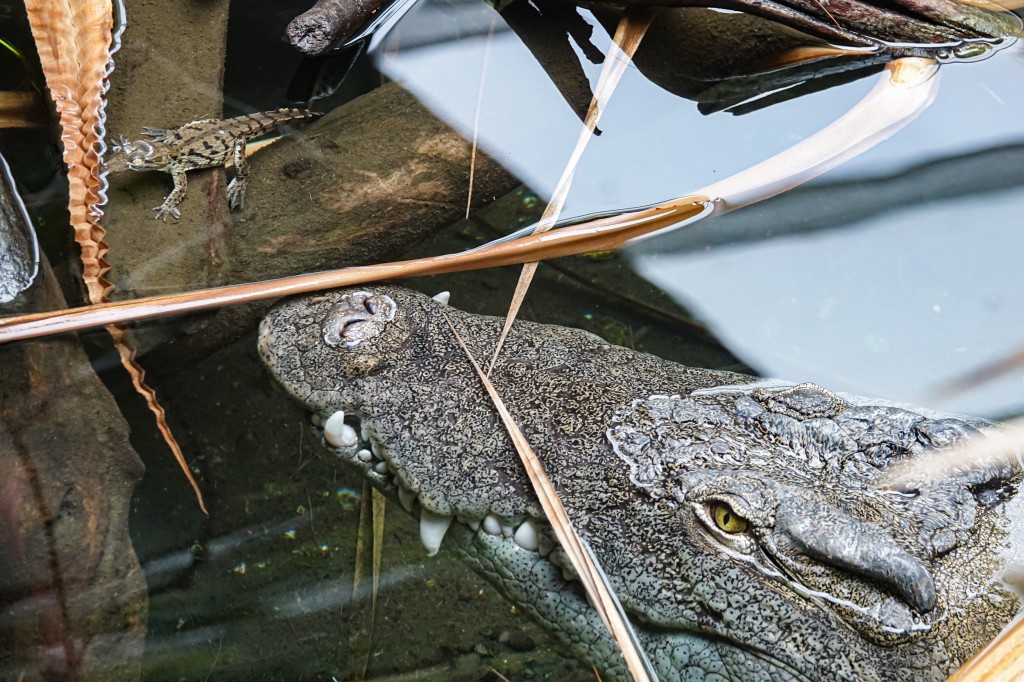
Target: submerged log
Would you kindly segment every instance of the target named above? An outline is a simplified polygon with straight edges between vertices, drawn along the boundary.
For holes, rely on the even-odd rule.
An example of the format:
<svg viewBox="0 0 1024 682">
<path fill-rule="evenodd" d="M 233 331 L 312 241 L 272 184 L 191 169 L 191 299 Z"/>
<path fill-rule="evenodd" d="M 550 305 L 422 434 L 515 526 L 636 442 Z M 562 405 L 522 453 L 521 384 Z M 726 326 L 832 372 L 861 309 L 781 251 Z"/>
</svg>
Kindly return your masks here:
<svg viewBox="0 0 1024 682">
<path fill-rule="evenodd" d="M 469 202 L 471 144 L 397 84 L 387 84 L 331 113 L 250 157 L 249 182 L 244 209 L 231 215 L 219 247 L 212 257 L 207 237 L 182 238 L 173 224 L 154 221 L 150 204 L 133 201 L 132 182 L 149 184 L 155 179 L 169 189 L 170 181 L 165 173 L 119 175 L 118 205 L 110 208 L 121 228 L 110 231 L 130 237 L 139 260 L 130 271 L 119 267 L 112 272 L 122 294 L 136 296 L 202 287 L 205 269 L 194 261 L 201 257 L 215 260 L 223 283 L 245 282 L 391 259 L 425 237 L 463 217 Z M 251 329 L 262 315 L 266 303 L 223 310 L 202 319 L 202 334 L 196 334 L 195 320 L 169 345 L 161 349 L 147 366 L 154 379 L 205 356 Z M 471 204 L 476 208 L 514 189 L 519 182 L 501 166 L 478 151 L 476 158 Z M 165 337 L 148 343 L 149 350 L 168 342 Z M 182 205 L 183 221 L 190 220 L 188 204 Z M 111 247 L 115 262 L 120 263 L 115 246 Z M 226 212 L 226 198 L 218 197 Z M 171 266 L 180 257 L 182 265 Z"/>
<path fill-rule="evenodd" d="M 94 372 L 76 337 L 65 336 L 44 341 L 0 347 L 0 518 L 0 678 L 32 680 L 125 680 L 138 678 L 148 606 L 145 581 L 128 535 L 128 517 L 132 490 L 142 474 L 142 464 L 128 441 L 128 428 L 110 394 Z M 55 308 L 66 305 L 47 266 L 37 282 L 14 303 L 0 307 L 1 313 Z"/>
</svg>

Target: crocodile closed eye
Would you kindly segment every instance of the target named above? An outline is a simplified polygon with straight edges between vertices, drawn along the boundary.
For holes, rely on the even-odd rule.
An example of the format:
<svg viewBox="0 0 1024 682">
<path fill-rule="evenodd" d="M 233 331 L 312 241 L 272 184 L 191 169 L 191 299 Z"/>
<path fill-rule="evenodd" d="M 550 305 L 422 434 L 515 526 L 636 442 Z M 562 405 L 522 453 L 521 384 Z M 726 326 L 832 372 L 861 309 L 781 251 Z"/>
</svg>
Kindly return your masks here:
<svg viewBox="0 0 1024 682">
<path fill-rule="evenodd" d="M 716 501 L 711 505 L 710 514 L 719 530 L 731 534 L 737 534 L 746 531 L 747 527 L 747 520 L 739 515 L 727 504 L 720 501 Z"/>
</svg>

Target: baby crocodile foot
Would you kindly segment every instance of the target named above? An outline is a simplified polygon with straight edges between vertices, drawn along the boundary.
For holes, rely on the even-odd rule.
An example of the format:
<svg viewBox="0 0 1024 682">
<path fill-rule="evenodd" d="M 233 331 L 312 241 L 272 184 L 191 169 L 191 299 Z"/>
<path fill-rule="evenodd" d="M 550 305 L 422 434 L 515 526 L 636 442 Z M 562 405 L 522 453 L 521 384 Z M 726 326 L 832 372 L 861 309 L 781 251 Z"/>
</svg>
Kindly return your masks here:
<svg viewBox="0 0 1024 682">
<path fill-rule="evenodd" d="M 240 209 L 243 205 L 246 186 L 245 180 L 236 177 L 228 184 L 227 191 L 227 195 L 230 209 Z"/>
<path fill-rule="evenodd" d="M 165 222 L 171 217 L 178 219 L 180 218 L 180 212 L 178 208 L 174 206 L 168 206 L 166 203 L 152 209 L 156 212 L 156 218 Z"/>
</svg>

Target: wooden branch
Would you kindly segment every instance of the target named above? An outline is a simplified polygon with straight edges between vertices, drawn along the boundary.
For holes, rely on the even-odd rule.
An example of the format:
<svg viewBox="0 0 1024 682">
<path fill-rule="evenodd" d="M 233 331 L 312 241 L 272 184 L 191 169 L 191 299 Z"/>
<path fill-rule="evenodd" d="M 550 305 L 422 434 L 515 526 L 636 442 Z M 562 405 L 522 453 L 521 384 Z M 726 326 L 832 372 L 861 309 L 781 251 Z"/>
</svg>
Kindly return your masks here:
<svg viewBox="0 0 1024 682">
<path fill-rule="evenodd" d="M 381 8 L 390 3 L 390 0 L 320 0 L 311 9 L 292 20 L 286 28 L 286 35 L 290 43 L 298 50 L 308 56 L 320 56 L 351 37 L 361 28 L 366 25 Z"/>
<path fill-rule="evenodd" d="M 0 95 L 0 128 L 17 128 L 42 127 L 48 124 L 48 115 L 45 103 L 41 95 L 35 92 L 3 91 Z"/>
<path fill-rule="evenodd" d="M 0 528 L 0 608 L 6 615 L 4 629 L 7 640 L 5 668 L 18 671 L 21 679 L 126 680 L 139 679 L 148 609 L 146 584 L 127 529 L 132 492 L 144 469 L 128 439 L 128 426 L 76 338 L 66 337 L 36 344 L 0 348 L 0 481 L 3 489 Z M 10 313 L 13 307 L 34 310 L 66 305 L 49 267 L 45 263 L 35 284 L 0 312 Z"/>
</svg>

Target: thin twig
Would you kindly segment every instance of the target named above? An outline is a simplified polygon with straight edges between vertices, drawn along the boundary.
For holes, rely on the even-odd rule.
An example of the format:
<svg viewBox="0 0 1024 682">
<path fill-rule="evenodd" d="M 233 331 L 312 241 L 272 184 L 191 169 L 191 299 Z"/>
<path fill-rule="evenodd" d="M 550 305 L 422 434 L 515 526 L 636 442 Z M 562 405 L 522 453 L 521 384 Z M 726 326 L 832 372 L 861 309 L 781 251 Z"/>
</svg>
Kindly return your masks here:
<svg viewBox="0 0 1024 682">
<path fill-rule="evenodd" d="M 550 230 L 557 222 L 567 197 L 579 162 L 606 106 L 647 30 L 655 12 L 650 8 L 627 8 L 621 17 L 606 58 L 588 111 L 574 149 L 534 232 L 538 234 Z M 506 338 L 517 316 L 536 271 L 537 261 L 524 264 L 488 368 L 488 374 L 492 370 Z"/>
<path fill-rule="evenodd" d="M 448 317 L 442 310 L 445 321 L 475 370 L 494 404 L 529 476 L 532 486 L 560 544 L 569 558 L 583 586 L 624 657 L 626 666 L 635 682 L 650 682 L 658 678 L 640 646 L 637 637 L 624 613 L 622 606 L 613 592 L 604 573 L 586 542 L 576 533 L 568 514 L 543 466 L 490 380 L 479 365 Z"/>
<path fill-rule="evenodd" d="M 469 218 L 471 211 L 479 131 L 480 116 L 482 107 L 484 88 L 488 71 L 491 50 L 496 24 L 496 18 L 493 12 L 484 49 L 478 93 L 474 118 L 473 135 L 471 149 L 467 199 L 465 218 Z"/>
</svg>

